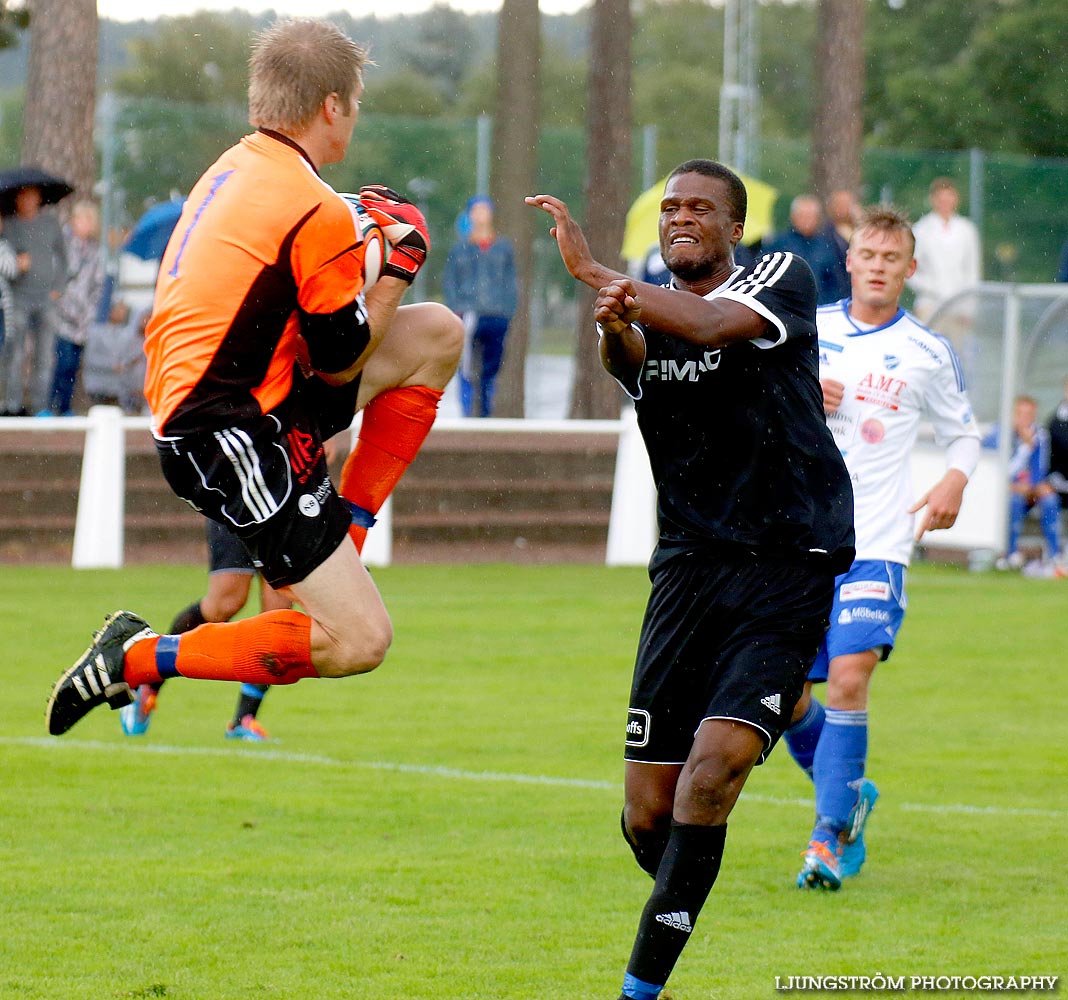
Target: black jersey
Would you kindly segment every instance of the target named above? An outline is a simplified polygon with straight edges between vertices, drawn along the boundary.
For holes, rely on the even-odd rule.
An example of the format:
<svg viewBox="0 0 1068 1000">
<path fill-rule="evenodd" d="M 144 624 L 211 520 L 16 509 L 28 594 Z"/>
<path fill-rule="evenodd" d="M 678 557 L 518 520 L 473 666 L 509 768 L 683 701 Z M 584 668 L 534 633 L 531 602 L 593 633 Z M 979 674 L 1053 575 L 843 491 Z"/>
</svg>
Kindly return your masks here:
<svg viewBox="0 0 1068 1000">
<path fill-rule="evenodd" d="M 685 550 L 726 548 L 779 558 L 830 558 L 835 572 L 843 572 L 852 563 L 854 539 L 852 491 L 845 465 L 826 425 L 819 382 L 815 315 L 817 292 L 811 269 L 801 258 L 789 253 L 772 253 L 735 272 L 705 298 L 724 297 L 742 303 L 770 321 L 768 336 L 711 351 L 645 327 L 647 349 L 636 400 L 638 423 L 648 451 L 658 494 L 659 540 L 654 562 Z"/>
</svg>

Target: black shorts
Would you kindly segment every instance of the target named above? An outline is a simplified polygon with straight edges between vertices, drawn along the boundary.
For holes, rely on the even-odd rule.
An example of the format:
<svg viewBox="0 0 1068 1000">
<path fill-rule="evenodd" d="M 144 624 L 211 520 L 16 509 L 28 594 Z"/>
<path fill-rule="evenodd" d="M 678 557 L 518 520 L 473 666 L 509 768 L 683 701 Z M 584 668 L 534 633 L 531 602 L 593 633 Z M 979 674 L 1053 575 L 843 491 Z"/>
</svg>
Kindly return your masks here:
<svg viewBox="0 0 1068 1000">
<path fill-rule="evenodd" d="M 343 540 L 351 523 L 351 512 L 330 481 L 318 423 L 295 395 L 277 409 L 253 421 L 219 430 L 156 440 L 165 479 L 179 497 L 238 536 L 247 549 L 255 567 L 272 587 L 279 588 L 302 581 L 328 558 Z"/>
<path fill-rule="evenodd" d="M 672 558 L 655 569 L 639 643 L 626 730 L 625 760 L 650 763 L 683 764 L 688 758 L 697 729 L 705 718 L 741 720 L 757 729 L 765 739 L 762 763 L 787 726 L 829 622 L 835 578 L 830 566 L 770 560 L 754 556 L 711 556 L 691 552 Z"/>
<path fill-rule="evenodd" d="M 225 572 L 254 574 L 256 569 L 251 555 L 242 540 L 229 529 L 218 522 L 208 519 L 206 531 L 209 554 L 209 573 Z"/>
</svg>

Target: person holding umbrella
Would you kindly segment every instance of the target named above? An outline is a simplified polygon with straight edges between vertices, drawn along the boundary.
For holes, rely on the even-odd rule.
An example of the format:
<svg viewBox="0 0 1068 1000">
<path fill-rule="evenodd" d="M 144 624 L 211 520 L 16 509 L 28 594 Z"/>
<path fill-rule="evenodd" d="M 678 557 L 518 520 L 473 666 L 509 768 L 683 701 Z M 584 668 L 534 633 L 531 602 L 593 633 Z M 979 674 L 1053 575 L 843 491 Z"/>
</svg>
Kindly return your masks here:
<svg viewBox="0 0 1068 1000">
<path fill-rule="evenodd" d="M 0 351 L 0 403 L 5 416 L 22 416 L 47 409 L 50 402 L 56 327 L 55 306 L 68 277 L 66 249 L 59 221 L 53 213 L 41 210 L 45 206 L 57 203 L 74 190 L 67 183 L 35 168 L 23 167 L 0 174 L 0 212 L 4 217 L 4 232 L 17 254 L 18 274 L 12 284 L 13 312 L 3 347 Z M 26 407 L 27 387 L 29 391 L 31 410 Z M 33 352 L 27 359 L 27 347 Z M 27 362 L 30 374 L 27 386 Z"/>
</svg>

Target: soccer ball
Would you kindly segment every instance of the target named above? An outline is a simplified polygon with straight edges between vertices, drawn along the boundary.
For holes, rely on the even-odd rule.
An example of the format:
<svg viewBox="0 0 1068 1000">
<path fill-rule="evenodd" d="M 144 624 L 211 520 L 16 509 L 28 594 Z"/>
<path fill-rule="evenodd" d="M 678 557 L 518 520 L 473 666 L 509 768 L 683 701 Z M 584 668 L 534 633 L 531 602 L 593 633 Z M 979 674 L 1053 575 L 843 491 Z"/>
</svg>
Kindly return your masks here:
<svg viewBox="0 0 1068 1000">
<path fill-rule="evenodd" d="M 388 244 L 382 229 L 362 204 L 357 194 L 344 193 L 340 196 L 347 202 L 352 210 L 357 230 L 361 237 L 364 245 L 363 273 L 364 277 L 363 291 L 369 291 L 376 283 L 389 254 Z"/>
</svg>

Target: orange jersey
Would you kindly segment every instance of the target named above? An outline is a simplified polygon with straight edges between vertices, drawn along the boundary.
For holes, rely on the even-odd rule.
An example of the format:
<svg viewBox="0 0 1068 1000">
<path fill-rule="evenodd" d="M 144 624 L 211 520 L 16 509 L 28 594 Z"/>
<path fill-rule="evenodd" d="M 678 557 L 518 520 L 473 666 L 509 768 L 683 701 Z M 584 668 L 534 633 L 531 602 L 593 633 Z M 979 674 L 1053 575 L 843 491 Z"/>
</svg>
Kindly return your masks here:
<svg viewBox="0 0 1068 1000">
<path fill-rule="evenodd" d="M 322 370 L 339 371 L 354 363 L 369 334 L 362 296 L 364 248 L 353 210 L 319 175 L 299 147 L 281 135 L 261 131 L 247 136 L 221 156 L 194 186 L 162 260 L 144 346 L 148 359 L 145 392 L 158 436 L 172 436 L 219 428 L 266 413 L 278 406 L 290 392 L 299 333 L 337 365 Z"/>
</svg>

